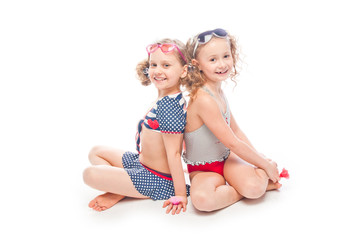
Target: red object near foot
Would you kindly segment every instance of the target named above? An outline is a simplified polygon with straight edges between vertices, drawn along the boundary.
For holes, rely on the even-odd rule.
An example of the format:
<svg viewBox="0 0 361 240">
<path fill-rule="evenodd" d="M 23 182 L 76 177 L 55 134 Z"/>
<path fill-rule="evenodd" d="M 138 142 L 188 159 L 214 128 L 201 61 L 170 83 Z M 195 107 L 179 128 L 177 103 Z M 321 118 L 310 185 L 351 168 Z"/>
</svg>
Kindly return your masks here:
<svg viewBox="0 0 361 240">
<path fill-rule="evenodd" d="M 288 179 L 289 179 L 289 173 L 288 172 L 284 167 L 281 173 L 280 172 L 280 177 L 282 177 Z"/>
</svg>

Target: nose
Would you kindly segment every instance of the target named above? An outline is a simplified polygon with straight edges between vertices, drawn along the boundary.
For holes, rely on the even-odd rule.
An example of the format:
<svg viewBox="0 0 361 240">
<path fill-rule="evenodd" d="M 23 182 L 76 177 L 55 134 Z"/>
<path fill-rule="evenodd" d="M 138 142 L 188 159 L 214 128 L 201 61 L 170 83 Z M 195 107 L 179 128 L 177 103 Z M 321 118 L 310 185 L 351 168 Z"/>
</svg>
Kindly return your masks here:
<svg viewBox="0 0 361 240">
<path fill-rule="evenodd" d="M 160 67 L 157 67 L 153 68 L 151 72 L 150 71 L 149 76 L 151 79 L 156 78 L 160 78 L 164 77 L 164 74 L 161 68 Z"/>
<path fill-rule="evenodd" d="M 226 65 L 225 61 L 222 59 L 220 59 L 216 62 L 218 63 L 218 67 L 220 68 L 224 68 Z"/>
<path fill-rule="evenodd" d="M 157 76 L 161 74 L 162 74 L 162 72 L 159 66 L 155 66 L 155 67 L 150 68 L 150 70 L 153 74 L 153 75 Z"/>
<path fill-rule="evenodd" d="M 157 67 L 154 72 L 155 75 L 158 76 L 162 74 L 162 72 L 160 68 L 161 67 Z"/>
</svg>

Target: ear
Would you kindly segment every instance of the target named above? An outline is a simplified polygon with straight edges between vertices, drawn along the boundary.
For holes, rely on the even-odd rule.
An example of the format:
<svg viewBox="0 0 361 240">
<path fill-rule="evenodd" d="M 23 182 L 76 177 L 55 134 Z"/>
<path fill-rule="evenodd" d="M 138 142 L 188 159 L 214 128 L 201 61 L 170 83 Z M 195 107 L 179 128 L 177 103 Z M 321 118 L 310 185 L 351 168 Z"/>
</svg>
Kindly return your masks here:
<svg viewBox="0 0 361 240">
<path fill-rule="evenodd" d="M 196 59 L 192 59 L 191 61 L 192 65 L 197 67 L 200 71 L 202 71 L 199 66 L 199 63 Z"/>
<path fill-rule="evenodd" d="M 180 78 L 185 78 L 187 76 L 188 70 L 188 65 L 184 65 L 182 73 Z"/>
<path fill-rule="evenodd" d="M 195 59 L 192 59 L 191 61 L 192 65 L 199 67 L 197 66 L 199 66 L 199 62 Z"/>
</svg>

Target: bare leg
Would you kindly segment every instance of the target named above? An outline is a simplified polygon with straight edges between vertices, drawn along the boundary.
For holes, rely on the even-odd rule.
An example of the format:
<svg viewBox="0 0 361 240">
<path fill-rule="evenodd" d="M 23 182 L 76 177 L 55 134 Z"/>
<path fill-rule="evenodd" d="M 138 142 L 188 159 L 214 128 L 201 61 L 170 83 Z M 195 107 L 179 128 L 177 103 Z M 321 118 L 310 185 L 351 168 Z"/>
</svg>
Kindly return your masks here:
<svg viewBox="0 0 361 240">
<path fill-rule="evenodd" d="M 100 195 L 90 202 L 88 206 L 96 210 L 101 211 L 107 209 L 111 207 L 126 196 L 136 198 L 148 198 L 137 191 L 134 186 L 129 176 L 126 171 L 122 168 L 110 166 L 102 165 L 98 165 L 94 166 L 91 166 L 85 169 L 83 174 L 84 182 L 91 187 L 96 189 L 107 193 Z"/>
<path fill-rule="evenodd" d="M 264 170 L 256 168 L 249 164 L 244 161 L 234 154 L 232 153 L 226 161 L 224 169 L 224 174 L 226 179 L 228 183 L 232 186 L 242 195 L 247 198 L 254 199 L 261 197 L 267 190 L 272 190 L 280 188 L 282 184 L 270 182 L 268 176 Z"/>
<path fill-rule="evenodd" d="M 89 160 L 92 165 L 108 165 L 118 167 L 122 167 L 123 169 L 122 158 L 124 151 L 122 150 L 105 146 L 94 146 L 90 151 L 88 156 Z"/>
<path fill-rule="evenodd" d="M 191 189 L 190 196 L 193 204 L 195 208 L 201 211 L 206 211 L 208 212 L 224 208 L 233 204 L 241 199 L 242 197 L 232 186 L 226 185 L 225 179 L 217 173 L 211 172 L 193 172 L 190 174 L 191 182 Z"/>
<path fill-rule="evenodd" d="M 99 190 L 105 191 L 103 186 L 99 186 L 93 182 L 98 180 L 94 179 L 94 172 L 101 172 L 105 169 L 101 170 L 101 165 L 117 167 L 121 169 L 118 170 L 127 175 L 123 168 L 122 158 L 124 151 L 118 149 L 102 146 L 93 147 L 89 153 L 89 159 L 92 165 L 96 165 L 89 168 L 84 171 L 84 181 L 89 185 Z M 93 209 L 97 211 L 102 211 L 107 209 L 111 207 L 121 200 L 125 198 L 125 195 L 117 194 L 113 192 L 107 192 L 98 196 L 91 201 L 88 206 Z M 110 179 L 106 184 L 107 185 L 112 184 Z M 105 170 L 104 174 L 107 174 Z M 122 184 L 121 182 L 117 184 Z"/>
</svg>

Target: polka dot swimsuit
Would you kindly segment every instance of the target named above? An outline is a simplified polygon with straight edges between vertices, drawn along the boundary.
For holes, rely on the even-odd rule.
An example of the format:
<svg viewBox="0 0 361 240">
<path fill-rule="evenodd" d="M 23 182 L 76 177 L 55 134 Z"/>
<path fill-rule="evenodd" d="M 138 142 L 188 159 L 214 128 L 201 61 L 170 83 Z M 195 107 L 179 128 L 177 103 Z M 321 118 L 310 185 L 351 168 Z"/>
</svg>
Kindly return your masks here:
<svg viewBox="0 0 361 240">
<path fill-rule="evenodd" d="M 143 126 L 149 129 L 157 132 L 175 134 L 180 134 L 184 133 L 186 122 L 186 103 L 181 92 L 176 94 L 170 95 L 160 98 L 157 102 L 139 123 L 138 126 L 138 131 L 136 135 L 136 147 L 139 154 L 140 152 L 140 134 Z"/>
<path fill-rule="evenodd" d="M 134 185 L 138 192 L 145 196 L 147 196 L 154 200 L 165 200 L 175 195 L 173 182 L 170 175 L 158 172 L 140 163 L 139 159 L 139 155 L 141 151 L 140 140 L 141 131 L 143 126 L 151 130 L 158 132 L 170 134 L 180 134 L 184 133 L 186 121 L 186 103 L 181 92 L 176 94 L 170 95 L 160 98 L 151 109 L 139 123 L 138 127 L 138 131 L 136 135 L 136 147 L 138 154 L 130 152 L 124 153 L 122 159 L 124 168 L 130 177 Z M 186 185 L 187 192 L 187 196 L 189 196 L 190 185 Z"/>
<path fill-rule="evenodd" d="M 138 192 L 145 196 L 147 196 L 154 200 L 166 200 L 175 195 L 173 182 L 171 176 L 164 174 L 160 173 L 141 164 L 139 160 L 139 154 L 134 153 L 130 152 L 123 153 L 123 164 L 124 168 L 130 177 L 134 185 Z M 186 184 L 187 196 L 189 196 L 190 192 L 190 186 Z"/>
</svg>

